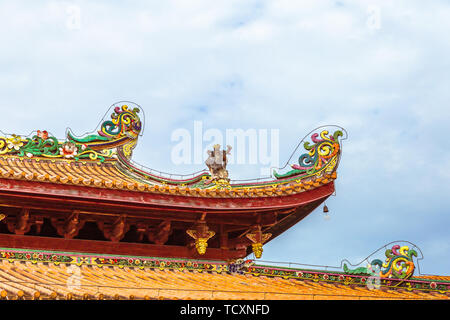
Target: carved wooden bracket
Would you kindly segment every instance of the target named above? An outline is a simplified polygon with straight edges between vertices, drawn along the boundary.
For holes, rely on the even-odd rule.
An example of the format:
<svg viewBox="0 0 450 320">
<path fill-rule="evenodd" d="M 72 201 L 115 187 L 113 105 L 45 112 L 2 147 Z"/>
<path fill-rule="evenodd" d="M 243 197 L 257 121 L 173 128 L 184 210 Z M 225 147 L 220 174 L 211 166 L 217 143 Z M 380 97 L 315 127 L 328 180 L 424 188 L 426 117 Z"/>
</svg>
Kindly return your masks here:
<svg viewBox="0 0 450 320">
<path fill-rule="evenodd" d="M 103 233 L 105 237 L 106 238 L 114 242 L 117 242 L 123 239 L 123 238 L 128 231 L 130 227 L 126 220 L 126 215 L 123 214 L 118 217 L 112 224 L 106 224 L 103 221 L 97 222 L 97 224 L 99 228 Z"/>
<path fill-rule="evenodd" d="M 169 237 L 172 233 L 171 225 L 171 221 L 170 220 L 166 220 L 162 222 L 158 225 L 159 226 L 149 228 L 147 232 L 147 236 L 149 241 L 159 245 L 163 245 L 167 242 Z"/>
<path fill-rule="evenodd" d="M 66 239 L 71 239 L 77 236 L 79 232 L 83 227 L 86 221 L 81 220 L 79 216 L 79 212 L 75 211 L 69 217 L 62 221 L 55 218 L 51 219 L 52 224 L 56 229 L 58 234 Z"/>
<path fill-rule="evenodd" d="M 30 213 L 29 209 L 24 209 L 20 210 L 22 211 L 17 215 L 16 219 L 11 219 L 7 221 L 7 226 L 9 231 L 19 235 L 24 235 L 24 234 L 29 232 L 32 225 L 32 222 L 30 218 Z"/>
</svg>

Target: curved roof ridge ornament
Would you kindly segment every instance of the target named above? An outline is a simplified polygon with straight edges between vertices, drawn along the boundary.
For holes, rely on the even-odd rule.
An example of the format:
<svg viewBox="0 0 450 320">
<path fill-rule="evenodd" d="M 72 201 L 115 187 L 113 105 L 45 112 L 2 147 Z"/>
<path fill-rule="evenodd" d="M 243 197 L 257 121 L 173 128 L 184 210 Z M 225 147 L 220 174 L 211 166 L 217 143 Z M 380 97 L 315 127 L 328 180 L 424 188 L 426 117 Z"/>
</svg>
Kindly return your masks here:
<svg viewBox="0 0 450 320">
<path fill-rule="evenodd" d="M 75 135 L 70 127 L 66 129 L 66 138 L 69 134 L 76 138 L 82 138 L 91 135 L 97 134 L 101 127 L 104 122 L 110 120 L 115 108 L 125 105 L 129 107 L 138 108 L 139 110 L 139 114 L 143 115 L 139 117 L 141 121 L 141 128 L 139 136 L 143 135 L 145 127 L 145 113 L 143 108 L 138 104 L 132 101 L 123 100 L 114 103 L 108 107 L 108 109 L 105 113 L 93 131 L 87 132 L 81 135 Z"/>
<path fill-rule="evenodd" d="M 371 253 L 365 258 L 359 262 L 355 264 L 350 263 L 347 259 L 341 260 L 340 266 L 317 265 L 313 264 L 307 264 L 296 262 L 292 262 L 270 261 L 260 260 L 259 262 L 273 263 L 280 264 L 287 264 L 291 267 L 295 265 L 306 267 L 323 268 L 328 269 L 332 269 L 347 270 L 349 274 L 372 274 L 374 271 L 364 267 L 358 267 L 364 264 L 370 264 L 369 258 L 373 257 L 382 250 L 385 250 L 385 254 L 394 250 L 393 256 L 399 256 L 406 255 L 410 254 L 411 258 L 414 256 L 416 261 L 414 264 L 414 270 L 417 269 L 419 277 L 428 274 L 422 274 L 420 270 L 420 260 L 423 260 L 424 258 L 423 254 L 420 248 L 415 244 L 409 241 L 403 240 L 396 240 L 388 243 L 380 247 Z M 402 248 L 406 243 L 411 246 L 402 250 Z M 352 266 L 355 270 L 350 270 L 346 265 Z M 408 274 L 408 278 L 414 274 L 412 273 Z M 380 260 L 375 258 L 373 261 Z M 413 250 L 416 254 L 412 253 Z M 392 267 L 395 264 L 391 264 Z"/>
<path fill-rule="evenodd" d="M 407 279 L 413 276 L 416 266 L 420 276 L 420 265 L 419 261 L 423 259 L 423 255 L 421 250 L 418 246 L 411 242 L 403 240 L 396 240 L 398 241 L 393 241 L 381 247 L 373 252 L 363 260 L 356 264 L 351 264 L 347 259 L 341 260 L 341 267 L 345 273 L 352 274 L 370 274 L 378 276 L 382 278 Z M 375 259 L 371 261 L 369 259 L 384 249 L 385 260 Z M 357 268 L 350 269 L 345 262 L 346 262 L 351 266 Z M 367 266 L 360 266 L 365 262 Z"/>
<path fill-rule="evenodd" d="M 335 125 L 325 125 L 316 128 L 309 132 L 299 143 L 284 166 L 280 168 L 271 167 L 271 171 L 276 179 L 283 179 L 293 177 L 304 178 L 315 175 L 321 172 L 321 171 L 332 172 L 338 167 L 342 150 L 342 141 L 347 139 L 348 135 L 346 130 L 342 127 Z M 291 170 L 283 174 L 276 171 L 277 169 L 279 171 L 285 169 L 302 144 L 307 152 L 300 155 L 298 159 L 298 164 L 291 164 Z M 308 141 L 304 141 L 309 137 L 311 138 L 312 144 Z M 331 134 L 331 130 L 334 130 Z"/>
<path fill-rule="evenodd" d="M 130 101 L 122 101 L 114 104 L 108 109 L 109 119 L 105 115 L 97 128 L 96 132 L 88 133 L 81 137 L 76 137 L 69 128 L 66 133 L 68 141 L 88 146 L 94 150 L 109 154 L 114 154 L 117 148 L 121 148 L 122 152 L 127 158 L 131 158 L 132 151 L 136 145 L 138 137 L 142 135 L 143 124 L 139 116 L 142 109 L 136 104 Z"/>
</svg>

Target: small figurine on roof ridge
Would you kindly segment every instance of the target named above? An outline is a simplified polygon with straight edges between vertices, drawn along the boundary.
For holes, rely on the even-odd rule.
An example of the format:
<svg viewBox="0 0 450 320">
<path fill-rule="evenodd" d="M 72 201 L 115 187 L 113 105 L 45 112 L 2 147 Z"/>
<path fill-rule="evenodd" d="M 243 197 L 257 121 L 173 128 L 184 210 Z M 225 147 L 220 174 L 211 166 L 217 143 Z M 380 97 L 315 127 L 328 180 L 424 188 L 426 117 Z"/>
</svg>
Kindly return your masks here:
<svg viewBox="0 0 450 320">
<path fill-rule="evenodd" d="M 216 185 L 221 186 L 228 186 L 230 180 L 228 177 L 228 171 L 226 170 L 226 166 L 228 162 L 227 155 L 230 155 L 232 147 L 228 145 L 226 150 L 220 150 L 221 145 L 217 144 L 213 146 L 213 150 L 207 150 L 209 156 L 205 163 L 210 171 L 211 177 L 211 181 L 215 183 Z"/>
</svg>

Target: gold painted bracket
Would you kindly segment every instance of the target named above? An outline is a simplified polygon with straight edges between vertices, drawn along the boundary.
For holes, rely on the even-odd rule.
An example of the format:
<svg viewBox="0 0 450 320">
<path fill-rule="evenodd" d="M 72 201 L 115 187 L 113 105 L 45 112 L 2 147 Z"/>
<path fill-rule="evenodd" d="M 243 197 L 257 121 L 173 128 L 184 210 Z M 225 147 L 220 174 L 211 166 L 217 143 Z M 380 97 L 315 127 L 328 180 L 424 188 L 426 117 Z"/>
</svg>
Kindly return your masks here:
<svg viewBox="0 0 450 320">
<path fill-rule="evenodd" d="M 259 226 L 253 233 L 249 233 L 245 235 L 252 243 L 252 250 L 255 255 L 256 258 L 261 258 L 263 250 L 263 244 L 269 240 L 272 235 L 271 233 L 262 233 L 261 229 Z"/>
<path fill-rule="evenodd" d="M 200 222 L 196 225 L 196 229 L 192 229 L 186 230 L 186 233 L 195 240 L 195 246 L 199 254 L 202 255 L 206 253 L 206 249 L 208 245 L 207 241 L 215 235 L 215 231 L 207 230 L 209 229 L 205 222 Z"/>
</svg>

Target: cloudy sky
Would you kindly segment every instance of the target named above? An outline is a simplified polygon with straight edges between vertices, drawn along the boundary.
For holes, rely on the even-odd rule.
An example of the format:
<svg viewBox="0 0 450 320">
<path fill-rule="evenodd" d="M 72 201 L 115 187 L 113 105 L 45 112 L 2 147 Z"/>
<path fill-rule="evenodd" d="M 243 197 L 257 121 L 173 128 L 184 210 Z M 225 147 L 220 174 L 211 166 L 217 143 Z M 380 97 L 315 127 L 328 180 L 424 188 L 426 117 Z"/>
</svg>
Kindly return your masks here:
<svg viewBox="0 0 450 320">
<path fill-rule="evenodd" d="M 174 131 L 181 128 L 193 132 L 194 121 L 201 121 L 204 129 L 279 130 L 279 164 L 284 165 L 301 138 L 311 130 L 321 125 L 336 124 L 345 128 L 348 134 L 336 183 L 336 195 L 326 201 L 332 219 L 326 221 L 320 208 L 265 247 L 263 259 L 336 266 L 345 258 L 354 264 L 391 241 L 408 240 L 422 249 L 421 273 L 450 275 L 450 200 L 450 151 L 447 137 L 450 118 L 450 43 L 447 38 L 450 27 L 450 4 L 446 1 L 401 0 L 397 1 L 135 1 L 127 3 L 108 1 L 0 1 L 0 34 L 2 41 L 0 53 L 0 128 L 3 132 L 27 135 L 33 130 L 44 129 L 63 139 L 68 126 L 78 135 L 94 130 L 110 105 L 119 100 L 135 100 L 145 111 L 145 133 L 135 151 L 134 160 L 155 169 L 184 174 L 203 169 L 201 164 L 177 165 L 170 156 L 175 144 L 171 138 Z M 259 177 L 263 164 L 229 165 L 230 177 L 238 179 Z"/>
</svg>

